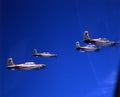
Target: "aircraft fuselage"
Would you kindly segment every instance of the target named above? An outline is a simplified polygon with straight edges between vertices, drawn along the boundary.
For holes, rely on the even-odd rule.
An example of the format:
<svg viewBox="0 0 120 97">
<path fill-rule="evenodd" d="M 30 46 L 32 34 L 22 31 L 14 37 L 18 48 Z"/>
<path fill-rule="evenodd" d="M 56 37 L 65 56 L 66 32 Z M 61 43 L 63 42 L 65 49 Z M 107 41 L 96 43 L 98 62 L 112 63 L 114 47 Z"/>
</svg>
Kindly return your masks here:
<svg viewBox="0 0 120 97">
<path fill-rule="evenodd" d="M 56 54 L 34 54 L 34 56 L 39 57 L 43 57 L 47 58 L 52 57 L 56 57 Z"/>
<path fill-rule="evenodd" d="M 99 46 L 114 46 L 118 43 L 111 41 L 98 39 L 87 39 L 89 40 L 85 40 L 83 41 L 87 44 L 91 44 Z"/>
<path fill-rule="evenodd" d="M 42 69 L 46 66 L 44 64 L 32 65 L 30 65 L 26 64 L 28 65 L 24 64 L 18 64 L 20 65 L 15 64 L 14 65 L 8 66 L 5 68 L 12 70 L 37 70 Z"/>
<path fill-rule="evenodd" d="M 99 48 L 91 47 L 80 47 L 75 49 L 85 52 L 90 52 L 95 51 L 99 51 Z"/>
</svg>

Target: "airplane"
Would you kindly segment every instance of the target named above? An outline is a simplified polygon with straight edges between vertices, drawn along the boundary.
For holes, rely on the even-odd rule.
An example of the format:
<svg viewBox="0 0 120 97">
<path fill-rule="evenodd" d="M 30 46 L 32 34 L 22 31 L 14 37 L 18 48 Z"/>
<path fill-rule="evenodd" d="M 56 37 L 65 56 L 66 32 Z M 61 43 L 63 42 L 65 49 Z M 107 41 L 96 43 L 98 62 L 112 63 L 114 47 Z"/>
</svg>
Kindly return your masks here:
<svg viewBox="0 0 120 97">
<path fill-rule="evenodd" d="M 33 56 L 38 57 L 42 57 L 47 58 L 54 57 L 58 56 L 56 54 L 52 54 L 48 52 L 38 53 L 36 48 L 35 50 L 34 48 L 33 52 Z"/>
<path fill-rule="evenodd" d="M 94 45 L 81 46 L 80 45 L 80 44 L 77 40 L 76 45 L 76 50 L 83 52 L 95 52 L 101 50 L 99 48 Z"/>
<path fill-rule="evenodd" d="M 115 46 L 120 42 L 110 41 L 108 39 L 104 38 L 91 39 L 89 36 L 89 32 L 88 31 L 84 31 L 84 38 L 83 42 L 87 44 L 92 44 L 98 46 L 103 46 L 110 47 Z"/>
<path fill-rule="evenodd" d="M 38 70 L 42 69 L 47 65 L 43 64 L 36 64 L 33 62 L 26 62 L 23 64 L 15 64 L 13 63 L 13 59 L 12 58 L 8 58 L 7 64 L 6 68 L 12 70 Z"/>
</svg>

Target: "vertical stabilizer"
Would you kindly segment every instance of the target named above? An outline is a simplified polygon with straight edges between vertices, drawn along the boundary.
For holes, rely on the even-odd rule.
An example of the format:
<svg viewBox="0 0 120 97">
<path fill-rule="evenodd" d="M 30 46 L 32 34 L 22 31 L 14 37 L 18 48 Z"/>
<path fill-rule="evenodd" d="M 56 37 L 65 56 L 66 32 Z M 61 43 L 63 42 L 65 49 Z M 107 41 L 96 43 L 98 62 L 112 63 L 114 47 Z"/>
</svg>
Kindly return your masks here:
<svg viewBox="0 0 120 97">
<path fill-rule="evenodd" d="M 76 49 L 80 49 L 80 44 L 77 40 L 76 45 Z"/>
<path fill-rule="evenodd" d="M 33 55 L 36 55 L 37 53 L 37 49 L 34 49 L 33 51 Z"/>
<path fill-rule="evenodd" d="M 7 66 L 10 66 L 14 64 L 12 58 L 9 58 L 7 62 Z"/>
<path fill-rule="evenodd" d="M 89 32 L 88 31 L 84 31 L 84 40 L 89 40 L 90 39 L 89 34 Z"/>
</svg>

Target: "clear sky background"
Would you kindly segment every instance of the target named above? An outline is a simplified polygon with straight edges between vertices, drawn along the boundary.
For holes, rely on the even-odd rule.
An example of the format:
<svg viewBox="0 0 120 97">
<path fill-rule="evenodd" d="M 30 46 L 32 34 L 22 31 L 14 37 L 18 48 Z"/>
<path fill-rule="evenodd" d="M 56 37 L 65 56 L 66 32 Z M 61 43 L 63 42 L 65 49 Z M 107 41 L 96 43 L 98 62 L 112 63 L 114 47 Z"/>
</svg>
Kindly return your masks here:
<svg viewBox="0 0 120 97">
<path fill-rule="evenodd" d="M 28 0 L 2 0 L 1 15 L 1 20 L 2 28 L 0 34 L 0 68 L 0 97 L 112 97 L 115 83 L 116 79 L 116 75 L 118 67 L 120 53 L 119 46 L 115 47 L 107 48 L 102 48 L 100 52 L 84 53 L 79 52 L 75 50 L 75 42 L 83 40 L 83 31 L 88 30 L 91 37 L 96 38 L 107 38 L 116 41 L 120 40 L 120 0 L 89 0 Z M 46 68 L 42 70 L 34 71 L 17 71 L 19 70 L 12 71 L 5 68 L 7 60 L 10 56 L 13 58 L 14 63 L 22 63 L 30 61 L 37 63 L 42 63 L 46 64 Z M 36 58 L 32 56 L 32 52 L 35 47 L 39 52 L 48 52 L 57 54 L 59 56 L 56 58 L 52 58 L 48 59 L 42 58 Z M 86 44 L 82 43 L 80 44 L 83 46 Z"/>
</svg>

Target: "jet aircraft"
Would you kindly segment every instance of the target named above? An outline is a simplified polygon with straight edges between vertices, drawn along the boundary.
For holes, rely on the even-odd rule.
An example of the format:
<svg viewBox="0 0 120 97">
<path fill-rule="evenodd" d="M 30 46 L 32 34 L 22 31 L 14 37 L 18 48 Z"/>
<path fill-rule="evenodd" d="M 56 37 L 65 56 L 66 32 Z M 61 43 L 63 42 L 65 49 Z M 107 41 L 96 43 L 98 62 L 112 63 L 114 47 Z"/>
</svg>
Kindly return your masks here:
<svg viewBox="0 0 120 97">
<path fill-rule="evenodd" d="M 89 35 L 88 31 L 85 31 L 84 34 L 84 38 L 83 42 L 87 44 L 92 44 L 98 46 L 103 46 L 110 47 L 115 46 L 120 42 L 110 41 L 105 38 L 103 38 L 91 39 L 89 36 Z"/>
<path fill-rule="evenodd" d="M 36 64 L 33 62 L 27 62 L 23 64 L 15 64 L 13 63 L 13 59 L 11 58 L 9 58 L 7 62 L 7 64 L 6 68 L 12 70 L 38 70 L 42 69 L 47 65 L 43 64 Z"/>
<path fill-rule="evenodd" d="M 56 57 L 57 55 L 56 54 L 52 54 L 48 52 L 38 53 L 36 48 L 35 50 L 34 48 L 33 52 L 33 56 L 38 57 L 43 57 L 47 58 L 52 57 Z"/>
<path fill-rule="evenodd" d="M 93 52 L 101 50 L 100 49 L 94 45 L 81 46 L 80 45 L 80 44 L 77 40 L 76 45 L 76 50 L 78 50 L 82 52 Z"/>
</svg>

